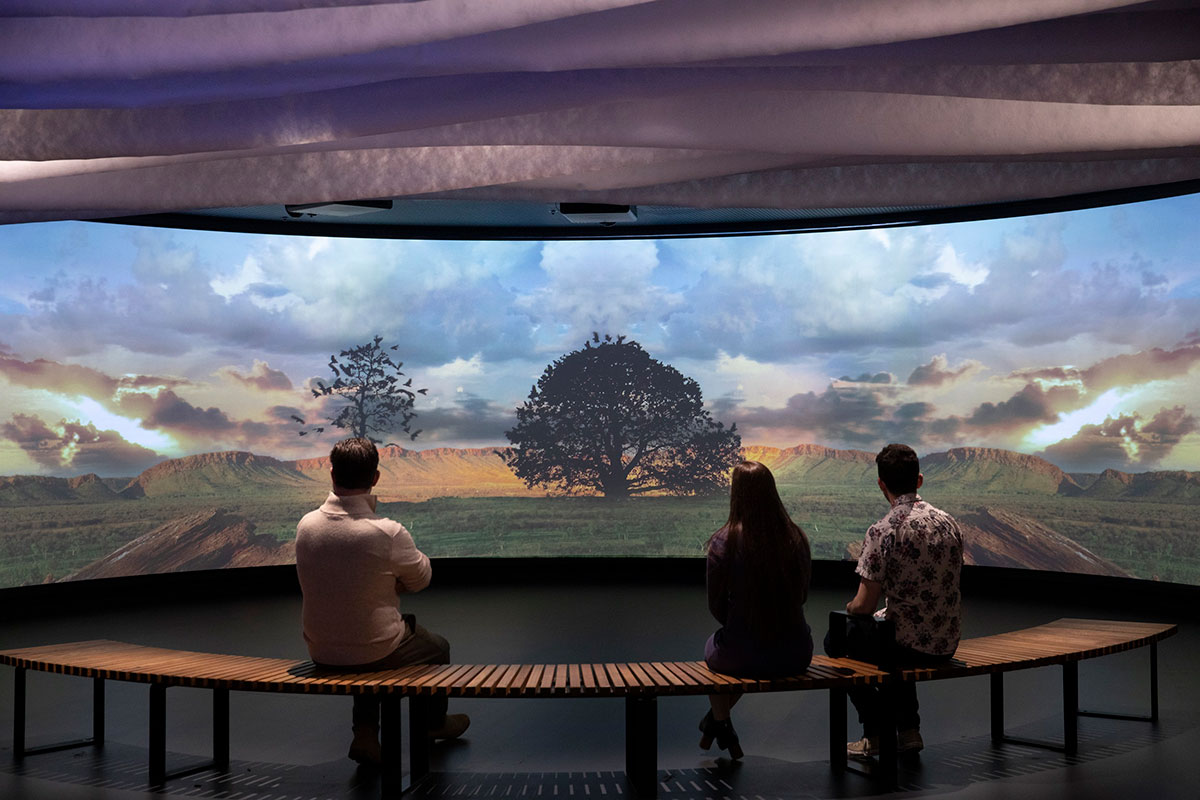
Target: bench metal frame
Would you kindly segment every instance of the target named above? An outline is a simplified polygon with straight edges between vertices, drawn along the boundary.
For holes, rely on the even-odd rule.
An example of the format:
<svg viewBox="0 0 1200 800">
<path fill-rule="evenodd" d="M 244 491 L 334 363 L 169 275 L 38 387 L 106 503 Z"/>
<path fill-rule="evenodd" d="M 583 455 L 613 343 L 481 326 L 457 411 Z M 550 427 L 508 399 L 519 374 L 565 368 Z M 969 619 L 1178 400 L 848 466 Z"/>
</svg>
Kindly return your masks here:
<svg viewBox="0 0 1200 800">
<path fill-rule="evenodd" d="M 365 675 L 320 673 L 310 662 L 228 656 L 258 665 L 247 672 L 240 662 L 226 677 L 193 677 L 168 663 L 175 657 L 214 656 L 102 641 L 0 652 L 0 663 L 14 666 L 14 759 L 81 746 L 104 746 L 105 679 L 149 683 L 149 784 L 159 789 L 169 780 L 210 768 L 229 770 L 229 691 L 339 694 L 376 693 L 381 702 L 382 797 L 402 794 L 403 738 L 401 699 L 409 699 L 409 743 L 410 789 L 429 774 L 428 720 L 433 696 L 619 698 L 625 701 L 627 778 L 635 797 L 645 798 L 657 795 L 657 697 L 723 693 L 825 689 L 829 691 L 829 762 L 835 774 L 851 771 L 846 754 L 847 689 L 856 684 L 880 686 L 885 695 L 885 716 L 880 758 L 868 774 L 890 788 L 898 781 L 893 712 L 886 696 L 889 684 L 987 674 L 991 676 L 991 733 L 995 746 L 1010 742 L 1053 747 L 1072 755 L 1078 751 L 1077 718 L 1083 716 L 1158 721 L 1158 641 L 1177 632 L 1174 625 L 1066 620 L 1021 632 L 1053 636 L 1056 630 L 1087 634 L 1088 624 L 1136 626 L 1131 634 L 1097 646 L 1020 658 L 1006 656 L 993 663 L 975 653 L 945 667 L 885 670 L 857 661 L 817 656 L 807 675 L 764 682 L 715 674 L 695 662 L 589 665 L 428 665 Z M 86 677 L 93 681 L 92 737 L 36 747 L 27 747 L 27 669 Z M 1078 660 L 1149 645 L 1151 713 L 1149 717 L 1078 710 Z M 1029 741 L 1004 734 L 1003 672 L 1052 664 L 1063 665 L 1064 745 Z M 168 773 L 166 754 L 166 690 L 177 685 L 213 691 L 213 762 Z M 108 669 L 58 655 L 63 648 L 98 648 L 105 654 L 115 648 L 139 654 L 150 651 L 166 669 Z M 961 643 L 960 654 L 968 652 L 970 643 L 988 641 L 986 637 Z M 601 665 L 607 670 L 612 685 L 602 675 Z M 257 677 L 267 668 L 274 677 Z M 594 668 L 595 681 L 586 679 Z"/>
<path fill-rule="evenodd" d="M 1079 709 L 1078 698 L 1079 681 L 1078 672 L 1079 660 L 1062 663 L 1063 739 L 1062 743 L 1009 735 L 1004 731 L 1004 672 L 991 673 L 990 680 L 991 737 L 993 745 L 1016 744 L 1051 750 L 1073 756 L 1078 753 L 1078 717 L 1088 717 L 1157 723 L 1159 719 L 1158 672 L 1158 642 L 1149 642 L 1149 686 L 1150 714 L 1143 715 L 1085 710 Z"/>
</svg>

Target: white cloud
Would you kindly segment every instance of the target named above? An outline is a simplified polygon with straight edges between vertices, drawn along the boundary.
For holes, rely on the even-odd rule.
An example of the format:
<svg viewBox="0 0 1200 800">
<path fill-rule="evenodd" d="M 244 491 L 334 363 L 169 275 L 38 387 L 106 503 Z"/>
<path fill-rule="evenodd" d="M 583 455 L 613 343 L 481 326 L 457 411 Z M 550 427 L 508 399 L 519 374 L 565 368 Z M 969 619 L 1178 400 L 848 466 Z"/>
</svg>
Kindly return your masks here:
<svg viewBox="0 0 1200 800">
<path fill-rule="evenodd" d="M 682 303 L 682 297 L 655 282 L 654 273 L 659 263 L 657 243 L 649 241 L 621 241 L 617 242 L 551 242 L 543 244 L 541 266 L 547 280 L 544 285 L 516 299 L 514 306 L 527 314 L 534 325 L 541 325 L 540 334 L 557 347 L 574 348 L 580 346 L 595 331 L 604 334 L 625 334 L 637 340 L 653 352 L 662 321 Z"/>
<path fill-rule="evenodd" d="M 972 291 L 986 280 L 991 271 L 985 266 L 978 263 L 968 263 L 958 254 L 953 246 L 947 242 L 942 247 L 935 262 L 936 272 L 946 274 L 955 282 L 966 287 Z"/>
<path fill-rule="evenodd" d="M 440 366 L 423 369 L 423 375 L 433 380 L 450 381 L 482 375 L 483 371 L 483 362 L 481 354 L 477 353 L 468 359 L 458 358 Z M 461 387 L 457 390 L 461 391 Z"/>
</svg>

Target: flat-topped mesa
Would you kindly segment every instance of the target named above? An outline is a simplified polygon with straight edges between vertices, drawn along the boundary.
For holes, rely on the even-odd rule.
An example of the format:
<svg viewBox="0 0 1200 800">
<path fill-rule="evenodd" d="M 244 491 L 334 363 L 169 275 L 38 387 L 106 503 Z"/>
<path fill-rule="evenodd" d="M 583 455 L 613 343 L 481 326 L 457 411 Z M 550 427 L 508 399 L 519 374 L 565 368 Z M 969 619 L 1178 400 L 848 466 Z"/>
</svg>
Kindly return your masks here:
<svg viewBox="0 0 1200 800">
<path fill-rule="evenodd" d="M 272 457 L 255 454 L 247 451 L 219 451 L 192 455 L 166 460 L 149 468 L 141 473 L 137 480 L 145 479 L 152 480 L 168 475 L 191 471 L 210 466 L 249 466 L 253 465 L 279 467 L 286 467 L 286 463 Z"/>
<path fill-rule="evenodd" d="M 1159 471 L 1132 474 L 1108 468 L 1088 486 L 1084 494 L 1087 497 L 1100 499 L 1133 498 L 1153 499 L 1168 502 L 1194 502 L 1200 499 L 1200 474 L 1181 470 Z"/>
<path fill-rule="evenodd" d="M 419 501 L 441 496 L 491 496 L 502 497 L 525 496 L 544 496 L 547 492 L 528 488 L 509 468 L 504 457 L 507 448 L 432 448 L 424 450 L 410 450 L 394 445 L 379 447 L 380 460 L 379 464 L 380 478 L 374 493 L 384 502 Z M 288 466 L 310 479 L 328 485 L 330 464 L 328 455 L 288 462 Z"/>
<path fill-rule="evenodd" d="M 783 466 L 798 459 L 821 460 L 826 459 L 849 462 L 862 463 L 873 465 L 875 454 L 864 451 L 851 449 L 837 449 L 817 444 L 805 443 L 786 448 L 781 448 L 764 445 L 747 445 L 740 450 L 742 458 L 749 461 L 757 461 L 772 469 Z"/>
<path fill-rule="evenodd" d="M 922 465 L 943 462 L 951 463 L 956 462 L 985 461 L 1028 470 L 1059 479 L 1067 474 L 1054 464 L 1039 457 L 1005 449 L 980 447 L 960 447 L 950 449 L 944 452 L 927 454 L 922 460 Z"/>
<path fill-rule="evenodd" d="M 69 478 L 35 475 L 0 476 L 0 506 L 10 506 L 113 501 L 121 498 L 104 480 L 94 473 Z"/>
<path fill-rule="evenodd" d="M 174 495 L 206 495 L 249 490 L 252 485 L 261 484 L 293 486 L 307 484 L 311 479 L 297 471 L 290 463 L 245 451 L 218 451 L 171 459 L 152 466 L 135 478 L 121 493 L 125 498 L 167 494 Z"/>
<path fill-rule="evenodd" d="M 953 475 L 965 483 L 984 484 L 996 484 L 995 488 L 1008 488 L 1025 491 L 1031 490 L 1071 495 L 1081 494 L 1082 490 L 1072 477 L 1056 465 L 1040 457 L 998 448 L 974 447 L 960 447 L 937 453 L 928 454 L 921 459 L 921 468 L 928 478 L 943 475 Z"/>
<path fill-rule="evenodd" d="M 504 454 L 512 449 L 508 447 L 496 448 L 463 448 L 441 447 L 422 450 L 407 449 L 397 445 L 389 444 L 377 448 L 381 464 L 388 461 L 399 460 L 418 462 L 433 462 L 441 460 L 464 458 L 479 459 L 502 459 Z M 327 471 L 330 467 L 329 456 L 317 456 L 283 463 L 305 473 L 323 470 Z"/>
</svg>

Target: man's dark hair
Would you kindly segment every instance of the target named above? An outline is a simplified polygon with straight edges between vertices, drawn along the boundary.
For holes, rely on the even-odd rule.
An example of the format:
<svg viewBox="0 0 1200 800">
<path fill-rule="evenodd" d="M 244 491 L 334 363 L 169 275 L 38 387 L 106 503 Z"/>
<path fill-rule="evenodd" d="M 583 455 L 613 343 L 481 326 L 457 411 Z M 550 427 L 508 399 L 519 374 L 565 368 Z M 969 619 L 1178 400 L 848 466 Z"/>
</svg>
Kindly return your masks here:
<svg viewBox="0 0 1200 800">
<path fill-rule="evenodd" d="M 916 491 L 920 473 L 918 457 L 912 448 L 904 444 L 892 443 L 884 447 L 875 458 L 879 477 L 892 495 L 898 496 L 911 493 Z"/>
<path fill-rule="evenodd" d="M 337 442 L 330 453 L 333 483 L 338 487 L 353 490 L 370 489 L 373 484 L 379 461 L 378 452 L 373 442 L 368 438 L 354 437 Z"/>
</svg>

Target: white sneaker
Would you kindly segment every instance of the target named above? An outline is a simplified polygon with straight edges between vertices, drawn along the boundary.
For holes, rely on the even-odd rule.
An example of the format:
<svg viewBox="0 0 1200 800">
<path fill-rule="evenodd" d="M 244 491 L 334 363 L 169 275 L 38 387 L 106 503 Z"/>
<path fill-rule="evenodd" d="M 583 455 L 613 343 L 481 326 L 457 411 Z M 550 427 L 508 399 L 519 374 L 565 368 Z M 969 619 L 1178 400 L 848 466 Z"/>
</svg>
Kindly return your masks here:
<svg viewBox="0 0 1200 800">
<path fill-rule="evenodd" d="M 847 757 L 852 760 L 865 761 L 877 756 L 880 751 L 880 743 L 878 738 L 869 738 L 865 737 L 857 741 L 847 743 Z"/>
</svg>

